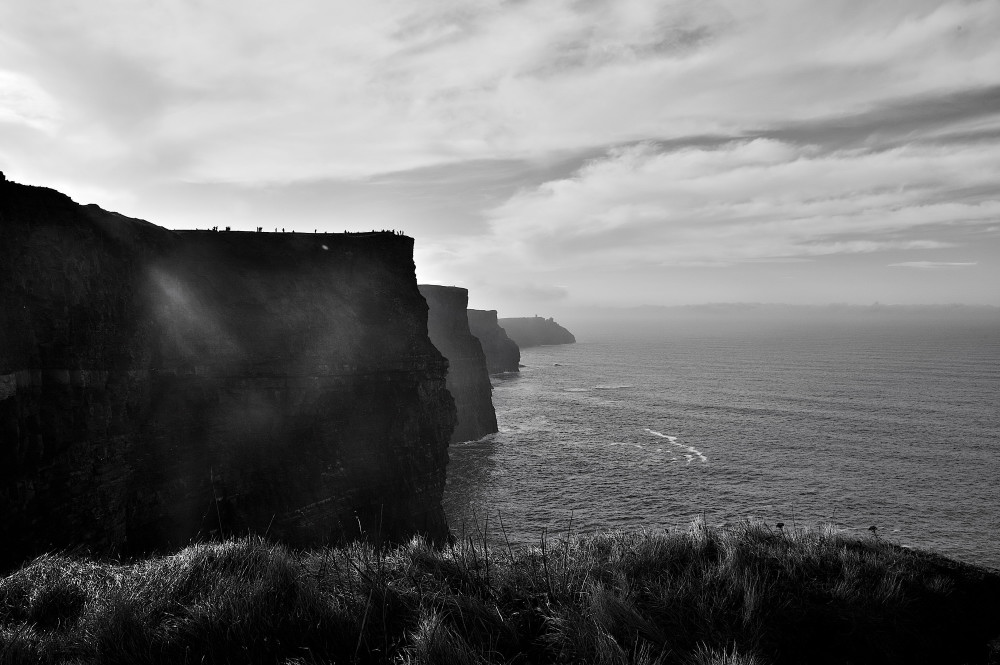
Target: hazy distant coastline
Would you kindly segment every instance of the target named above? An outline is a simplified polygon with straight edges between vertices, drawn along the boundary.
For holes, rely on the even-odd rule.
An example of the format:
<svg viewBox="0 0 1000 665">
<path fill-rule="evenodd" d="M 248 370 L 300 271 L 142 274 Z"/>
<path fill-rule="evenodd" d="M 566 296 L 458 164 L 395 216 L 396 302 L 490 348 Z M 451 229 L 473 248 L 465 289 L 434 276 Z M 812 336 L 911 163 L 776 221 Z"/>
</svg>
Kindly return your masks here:
<svg viewBox="0 0 1000 665">
<path fill-rule="evenodd" d="M 755 328 L 790 325 L 834 325 L 890 323 L 894 322 L 933 325 L 961 322 L 986 326 L 1000 326 L 1000 307 L 987 305 L 950 304 L 930 305 L 889 305 L 877 303 L 869 305 L 840 304 L 810 305 L 772 303 L 744 303 L 734 302 L 679 305 L 599 306 L 555 310 L 555 316 L 582 339 L 594 334 L 637 334 L 644 330 L 643 324 L 670 324 L 699 326 L 726 325 L 747 325 Z"/>
<path fill-rule="evenodd" d="M 962 304 L 889 304 L 875 303 L 868 305 L 837 303 L 817 305 L 752 302 L 721 302 L 678 305 L 598 306 L 568 308 L 560 311 L 560 316 L 569 319 L 604 319 L 612 320 L 655 319 L 671 317 L 691 318 L 697 317 L 738 316 L 750 318 L 780 316 L 787 317 L 883 317 L 906 318 L 939 317 L 979 319 L 1000 321 L 1000 306 Z"/>
</svg>

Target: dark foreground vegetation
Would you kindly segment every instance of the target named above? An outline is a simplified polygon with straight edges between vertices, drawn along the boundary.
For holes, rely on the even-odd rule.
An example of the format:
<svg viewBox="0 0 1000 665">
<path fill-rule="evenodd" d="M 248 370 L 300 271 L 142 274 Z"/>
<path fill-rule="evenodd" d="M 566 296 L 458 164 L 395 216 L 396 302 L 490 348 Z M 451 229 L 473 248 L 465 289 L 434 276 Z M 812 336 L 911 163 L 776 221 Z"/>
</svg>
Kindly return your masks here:
<svg viewBox="0 0 1000 665">
<path fill-rule="evenodd" d="M 687 532 L 614 533 L 585 539 L 553 539 L 536 548 L 489 547 L 469 541 L 438 551 L 419 541 L 392 550 L 360 544 L 298 553 L 257 538 L 191 545 L 178 553 L 128 564 L 99 562 L 78 556 L 46 555 L 0 580 L 0 663 L 56 662 L 79 663 L 553 663 L 731 665 L 802 663 L 1000 663 L 994 638 L 1000 637 L 1000 574 L 890 544 L 876 537 L 853 539 L 828 530 L 791 533 L 754 523 L 720 531 L 697 523 Z"/>
</svg>

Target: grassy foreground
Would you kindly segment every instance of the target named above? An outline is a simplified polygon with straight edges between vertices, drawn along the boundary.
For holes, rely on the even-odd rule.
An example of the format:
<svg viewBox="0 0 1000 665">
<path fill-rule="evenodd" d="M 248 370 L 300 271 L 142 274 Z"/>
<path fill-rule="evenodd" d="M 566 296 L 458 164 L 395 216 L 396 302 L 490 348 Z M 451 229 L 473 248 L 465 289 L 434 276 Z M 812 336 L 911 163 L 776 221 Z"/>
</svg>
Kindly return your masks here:
<svg viewBox="0 0 1000 665">
<path fill-rule="evenodd" d="M 130 564 L 102 563 L 79 557 L 46 554 L 0 581 L 0 663 L 55 662 L 82 663 L 553 663 L 729 665 L 811 663 L 1000 663 L 1000 650 L 989 641 L 1000 636 L 1000 573 L 892 545 L 878 538 L 850 539 L 831 530 L 786 532 L 755 523 L 719 530 L 697 523 L 686 532 L 619 532 L 583 539 L 552 539 L 535 548 L 493 548 L 469 541 L 438 551 L 418 540 L 392 550 L 361 544 L 296 553 L 256 537 L 191 546 L 177 553 Z"/>
</svg>

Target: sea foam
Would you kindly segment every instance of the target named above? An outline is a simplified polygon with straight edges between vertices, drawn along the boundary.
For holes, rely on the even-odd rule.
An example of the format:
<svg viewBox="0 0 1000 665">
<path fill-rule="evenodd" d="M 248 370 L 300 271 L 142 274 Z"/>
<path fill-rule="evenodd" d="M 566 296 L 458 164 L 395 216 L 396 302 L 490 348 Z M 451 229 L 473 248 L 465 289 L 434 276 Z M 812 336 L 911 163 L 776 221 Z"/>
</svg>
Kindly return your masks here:
<svg viewBox="0 0 1000 665">
<path fill-rule="evenodd" d="M 685 456 L 688 465 L 696 458 L 700 461 L 707 463 L 708 459 L 705 455 L 692 446 L 687 446 L 678 442 L 677 437 L 663 434 L 657 431 L 645 427 L 646 432 L 654 436 L 665 439 L 671 444 L 686 451 Z"/>
</svg>

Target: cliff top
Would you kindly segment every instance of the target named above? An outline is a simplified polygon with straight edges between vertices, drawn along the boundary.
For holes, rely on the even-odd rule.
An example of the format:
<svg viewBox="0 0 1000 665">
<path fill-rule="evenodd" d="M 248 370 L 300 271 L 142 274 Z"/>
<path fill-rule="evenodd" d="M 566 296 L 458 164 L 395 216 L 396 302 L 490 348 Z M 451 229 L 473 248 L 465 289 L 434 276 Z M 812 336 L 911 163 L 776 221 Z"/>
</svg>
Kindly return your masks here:
<svg viewBox="0 0 1000 665">
<path fill-rule="evenodd" d="M 449 307 L 458 307 L 459 310 L 465 311 L 468 304 L 468 290 L 462 287 L 441 285 L 419 284 L 418 287 L 421 293 L 426 299 L 431 298 L 443 303 L 447 303 Z"/>
<path fill-rule="evenodd" d="M 196 240 L 192 245 L 207 253 L 221 254 L 235 263 L 241 262 L 251 264 L 258 269 L 274 268 L 311 260 L 322 262 L 333 260 L 342 262 L 381 256 L 391 256 L 396 260 L 413 265 L 412 258 L 414 240 L 410 237 L 389 232 L 361 233 L 314 233 L 251 231 L 178 230 L 173 232 L 185 240 Z"/>
<path fill-rule="evenodd" d="M 413 238 L 397 231 L 389 230 L 326 232 L 271 231 L 262 227 L 255 231 L 220 229 L 180 229 L 170 230 L 142 219 L 107 210 L 96 204 L 79 204 L 67 195 L 52 188 L 19 183 L 9 180 L 0 171 L 0 183 L 4 188 L 4 196 L 0 203 L 0 207 L 19 214 L 14 219 L 33 223 L 43 221 L 49 225 L 75 224 L 85 219 L 119 240 L 124 239 L 122 233 L 128 227 L 154 230 L 161 234 L 196 239 L 201 243 L 236 246 L 242 244 L 251 247 L 270 245 L 287 249 L 308 250 L 326 247 L 327 251 L 344 248 L 356 251 L 371 248 L 377 251 L 387 248 L 413 252 Z M 380 241 L 372 245 L 372 240 Z"/>
</svg>

